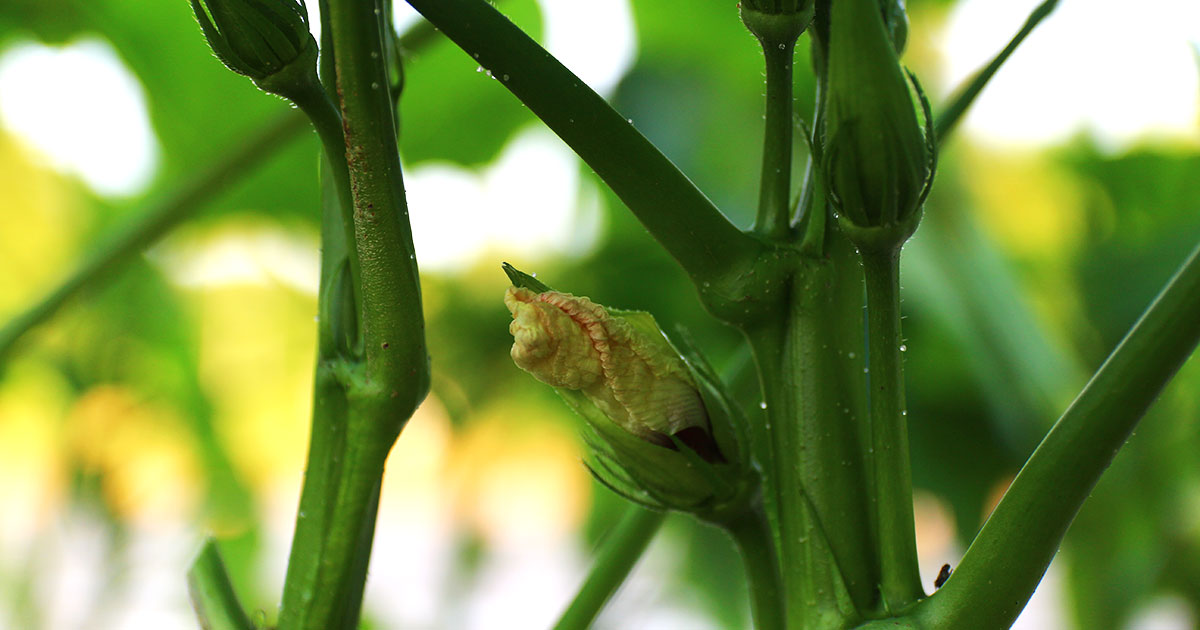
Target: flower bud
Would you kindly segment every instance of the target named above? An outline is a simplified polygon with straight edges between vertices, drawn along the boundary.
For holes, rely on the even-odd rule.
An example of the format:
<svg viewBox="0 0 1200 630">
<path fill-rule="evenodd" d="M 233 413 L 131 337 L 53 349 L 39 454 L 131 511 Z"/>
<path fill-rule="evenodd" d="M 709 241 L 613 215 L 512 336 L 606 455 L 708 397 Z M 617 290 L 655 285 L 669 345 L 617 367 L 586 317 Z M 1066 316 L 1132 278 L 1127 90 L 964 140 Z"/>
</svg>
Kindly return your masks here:
<svg viewBox="0 0 1200 630">
<path fill-rule="evenodd" d="M 252 79 L 262 90 L 290 98 L 299 84 L 308 87 L 316 80 L 317 45 L 310 32 L 304 0 L 202 0 L 189 0 L 207 40 L 215 55 L 230 69 Z"/>
<path fill-rule="evenodd" d="M 739 9 L 743 11 L 749 10 L 767 14 L 806 14 L 811 18 L 814 11 L 814 0 L 743 0 L 739 4 Z"/>
<path fill-rule="evenodd" d="M 828 94 L 824 125 L 824 170 L 830 197 L 852 239 L 859 245 L 898 247 L 915 229 L 934 171 L 934 151 L 927 107 L 924 131 L 917 116 L 906 75 L 901 67 L 875 0 L 838 0 L 832 4 L 828 69 Z M 917 92 L 924 107 L 925 101 L 917 85 Z"/>
<path fill-rule="evenodd" d="M 814 15 L 815 5 L 813 0 L 743 0 L 739 5 L 739 12 L 745 26 L 766 46 L 777 46 L 781 49 L 790 48 L 809 25 Z"/>
<path fill-rule="evenodd" d="M 902 54 L 906 45 L 908 26 L 907 14 L 904 0 L 879 0 L 882 18 L 886 29 L 898 55 Z"/>
<path fill-rule="evenodd" d="M 585 420 L 584 437 L 589 447 L 588 464 L 598 479 L 624 496 L 655 508 L 685 510 L 714 519 L 732 506 L 741 506 L 753 490 L 755 478 L 750 474 L 740 419 L 711 372 L 686 361 L 672 346 L 649 313 L 606 309 L 585 297 L 513 286 L 506 291 L 505 303 L 514 317 L 509 327 L 515 341 L 510 354 L 517 365 L 556 390 Z M 526 283 L 510 272 L 518 284 Z"/>
</svg>

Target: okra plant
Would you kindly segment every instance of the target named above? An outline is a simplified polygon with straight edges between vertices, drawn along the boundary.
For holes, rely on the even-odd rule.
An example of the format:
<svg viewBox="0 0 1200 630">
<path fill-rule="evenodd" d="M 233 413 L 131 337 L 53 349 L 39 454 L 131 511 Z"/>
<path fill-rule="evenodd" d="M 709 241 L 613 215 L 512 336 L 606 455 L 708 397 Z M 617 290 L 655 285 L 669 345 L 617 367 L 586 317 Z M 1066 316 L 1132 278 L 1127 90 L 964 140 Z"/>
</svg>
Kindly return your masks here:
<svg viewBox="0 0 1200 630">
<path fill-rule="evenodd" d="M 1138 422 L 1200 340 L 1200 254 L 1192 253 L 1031 454 L 957 565 L 927 590 L 918 573 L 901 324 L 900 269 L 905 244 L 937 208 L 924 208 L 937 172 L 938 154 L 967 108 L 1016 47 L 1058 3 L 1043 2 L 1006 49 L 947 102 L 931 105 L 918 78 L 900 62 L 910 32 L 903 0 L 745 0 L 727 7 L 760 44 L 766 80 L 759 201 L 752 226 L 741 229 L 624 117 L 486 0 L 407 0 L 410 5 L 539 118 L 595 172 L 686 274 L 709 315 L 737 331 L 754 364 L 754 396 L 725 379 L 686 334 L 662 331 L 652 314 L 603 306 L 605 295 L 582 297 L 556 280 L 503 265 L 512 285 L 501 298 L 511 313 L 512 360 L 555 391 L 576 414 L 587 452 L 584 463 L 600 483 L 641 507 L 630 511 L 598 551 L 593 569 L 556 628 L 586 628 L 637 560 L 668 511 L 681 512 L 727 531 L 744 562 L 756 629 L 904 628 L 977 630 L 1009 627 L 1031 597 L 1082 503 Z M 420 288 L 397 142 L 405 50 L 420 45 L 395 33 L 389 0 L 320 0 L 320 42 L 312 36 L 304 0 L 190 0 L 204 37 L 222 64 L 296 105 L 319 135 L 324 148 L 318 346 L 309 452 L 277 626 L 281 630 L 329 630 L 357 628 L 386 457 L 431 385 Z M 66 286 L 4 330 L 0 351 L 111 265 L 179 223 L 207 194 L 200 184 L 193 194 L 158 210 L 89 262 Z M 215 545 L 207 545 L 188 576 L 201 626 L 214 630 L 248 630 L 254 626 L 235 594 Z M 816 87 L 807 117 L 796 113 L 795 73 L 812 73 Z M 794 66 L 798 45 L 810 48 L 811 68 Z M 293 118 L 277 134 L 299 128 Z"/>
</svg>

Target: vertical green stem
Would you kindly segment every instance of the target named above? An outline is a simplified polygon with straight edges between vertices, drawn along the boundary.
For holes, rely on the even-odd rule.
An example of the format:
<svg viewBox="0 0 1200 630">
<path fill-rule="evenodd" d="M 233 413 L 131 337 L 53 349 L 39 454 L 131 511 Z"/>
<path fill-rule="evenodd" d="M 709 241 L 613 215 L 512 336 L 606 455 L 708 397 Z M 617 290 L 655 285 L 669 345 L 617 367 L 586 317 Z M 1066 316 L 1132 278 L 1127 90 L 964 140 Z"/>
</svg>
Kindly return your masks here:
<svg viewBox="0 0 1200 630">
<path fill-rule="evenodd" d="M 808 458 L 802 435 L 804 429 L 802 404 L 795 394 L 797 382 L 792 378 L 781 374 L 788 361 L 784 352 L 782 334 L 761 334 L 751 337 L 763 382 L 764 400 L 767 404 L 766 442 L 769 450 L 766 456 L 764 485 L 772 495 L 770 503 L 775 506 L 781 582 L 784 590 L 785 627 L 789 630 L 799 630 L 810 627 L 816 616 L 836 617 L 837 603 L 834 594 L 835 571 L 831 557 L 822 561 L 812 554 L 812 548 L 821 544 L 819 532 L 813 521 L 819 517 L 804 500 L 805 484 L 802 461 Z"/>
<path fill-rule="evenodd" d="M 586 630 L 606 603 L 624 581 L 662 524 L 667 513 L 631 505 L 618 523 L 605 539 L 597 552 L 592 569 L 578 593 L 554 627 L 555 630 Z"/>
<path fill-rule="evenodd" d="M 372 411 L 364 411 L 351 402 L 344 464 L 335 489 L 336 495 L 328 514 L 329 522 L 317 573 L 317 585 L 308 608 L 309 612 L 305 630 L 355 629 L 357 624 L 360 601 L 362 590 L 361 581 L 365 580 L 364 560 L 360 553 L 364 545 L 369 550 L 374 527 L 363 527 L 375 521 L 381 473 L 390 445 L 365 439 L 352 428 L 366 417 L 374 416 Z"/>
<path fill-rule="evenodd" d="M 315 377 L 313 414 L 304 480 L 284 587 L 279 622 L 280 630 L 311 628 L 318 614 L 313 605 L 320 589 L 329 587 L 320 582 L 322 564 L 327 554 L 327 538 L 333 519 L 334 503 L 345 460 L 348 406 L 345 384 L 340 374 L 345 363 L 354 359 L 347 355 L 346 321 L 338 322 L 336 315 L 353 303 L 358 267 L 354 250 L 350 187 L 340 116 L 326 95 L 311 90 L 295 100 L 313 123 L 322 142 L 327 169 L 323 170 L 321 237 L 321 288 L 319 311 L 318 360 Z M 334 290 L 341 264 L 349 264 L 353 278 L 350 290 Z"/>
<path fill-rule="evenodd" d="M 343 386 L 329 362 L 323 360 L 318 363 L 314 391 L 314 405 L 309 448 L 298 513 L 286 575 L 278 625 L 279 630 L 298 630 L 314 627 L 313 604 L 319 588 L 328 588 L 319 582 L 321 563 L 326 554 L 326 536 L 333 518 L 334 499 L 344 460 L 347 408 Z"/>
<path fill-rule="evenodd" d="M 378 20 L 383 18 L 375 2 L 356 0 L 337 0 L 328 2 L 337 69 L 337 91 L 341 98 L 342 123 L 346 137 L 346 157 L 354 199 L 354 230 L 362 276 L 360 301 L 367 365 L 367 377 L 395 409 L 389 418 L 396 434 L 428 391 L 428 360 L 425 348 L 425 318 L 421 311 L 421 293 L 401 169 L 384 51 Z"/>
<path fill-rule="evenodd" d="M 839 300 L 837 271 L 829 261 L 805 259 L 790 286 L 790 311 L 782 327 L 748 331 L 762 380 L 769 424 L 765 428 L 767 448 L 761 455 L 766 469 L 766 491 L 771 493 L 777 522 L 781 571 L 786 597 L 786 616 L 788 629 L 830 627 L 875 608 L 877 576 L 870 532 L 863 516 L 867 511 L 867 485 L 860 448 L 864 434 L 847 374 L 853 369 L 854 358 L 840 355 L 838 351 L 849 339 L 842 325 L 856 319 L 845 309 L 861 310 L 861 302 L 847 306 Z"/>
<path fill-rule="evenodd" d="M 383 478 L 379 478 L 363 510 L 364 517 L 360 521 L 360 530 L 357 539 L 357 546 L 353 553 L 343 585 L 344 589 L 340 596 L 340 606 L 333 617 L 337 627 L 353 630 L 358 628 L 366 582 L 367 572 L 373 544 L 373 536 L 376 525 Z"/>
<path fill-rule="evenodd" d="M 344 233 L 338 240 L 344 242 L 345 247 L 337 250 L 344 252 L 350 266 L 353 285 L 357 291 L 361 281 L 360 266 L 354 241 L 353 202 L 349 172 L 345 157 L 346 147 L 341 117 L 336 107 L 323 88 L 315 84 L 312 89 L 297 95 L 293 100 L 309 118 L 318 133 L 326 159 L 324 163 L 328 168 L 341 212 Z M 323 233 L 323 247 L 329 242 Z M 338 238 L 337 234 L 329 234 L 334 238 Z"/>
<path fill-rule="evenodd" d="M 872 523 L 879 548 L 881 568 L 881 589 L 886 609 L 895 612 L 924 596 L 920 583 L 917 561 L 902 360 L 899 303 L 899 248 L 882 251 L 863 250 L 862 256 L 867 297 L 869 390 L 871 440 L 868 460 L 875 488 Z"/>
<path fill-rule="evenodd" d="M 766 75 L 766 105 L 761 180 L 758 212 L 755 227 L 757 232 L 771 238 L 782 239 L 788 234 L 793 131 L 793 99 L 792 94 L 795 38 L 789 40 L 776 42 L 765 39 L 761 41 L 765 59 Z"/>
<path fill-rule="evenodd" d="M 749 586 L 753 619 L 755 630 L 781 630 L 785 629 L 784 610 L 784 599 L 779 565 L 774 550 L 771 533 L 766 517 L 761 508 L 744 511 L 738 518 L 725 524 L 726 529 L 735 542 L 742 557 Z"/>
<path fill-rule="evenodd" d="M 334 259 L 324 257 L 321 349 L 309 460 L 279 623 L 280 630 L 349 630 L 357 626 L 384 464 L 394 441 L 428 389 L 429 378 L 418 277 L 395 139 L 395 124 L 380 23 L 385 17 L 377 2 L 342 0 L 324 4 L 332 49 L 324 51 L 334 59 L 341 113 L 339 118 L 321 94 L 312 93 L 299 104 L 312 111 L 328 153 L 342 221 L 324 216 L 321 236 L 332 246 L 345 240 L 354 290 L 338 289 Z M 361 343 L 344 344 L 344 335 L 330 334 L 325 317 L 344 314 L 347 303 L 354 303 L 352 331 L 361 331 Z"/>
<path fill-rule="evenodd" d="M 428 390 L 429 376 L 419 282 L 397 145 L 395 122 L 379 21 L 383 16 L 376 3 L 359 0 L 333 0 L 329 4 L 345 144 L 345 154 L 353 196 L 356 251 L 361 267 L 360 312 L 366 358 L 366 377 L 373 394 L 385 402 L 390 411 L 377 419 L 380 434 L 396 435 Z"/>
<path fill-rule="evenodd" d="M 821 161 L 821 130 L 824 123 L 824 111 L 827 92 L 819 80 L 815 98 L 815 115 L 808 142 L 810 153 L 805 169 L 802 187 L 792 222 L 797 229 L 796 236 L 799 240 L 799 249 L 805 255 L 819 257 L 824 255 L 826 226 L 828 220 Z"/>
</svg>

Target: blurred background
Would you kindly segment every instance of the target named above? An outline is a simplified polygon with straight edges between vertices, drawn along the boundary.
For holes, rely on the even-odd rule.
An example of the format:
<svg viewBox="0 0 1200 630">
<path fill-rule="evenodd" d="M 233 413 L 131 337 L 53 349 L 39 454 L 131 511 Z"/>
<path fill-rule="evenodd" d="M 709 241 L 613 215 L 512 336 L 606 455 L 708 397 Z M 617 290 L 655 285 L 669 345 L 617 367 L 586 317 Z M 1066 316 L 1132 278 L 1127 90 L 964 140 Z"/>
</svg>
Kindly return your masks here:
<svg viewBox="0 0 1200 630">
<path fill-rule="evenodd" d="M 318 143 L 306 129 L 135 261 L 112 273 L 20 344 L 0 370 L 0 629 L 194 629 L 183 574 L 203 534 L 218 534 L 244 601 L 263 625 L 274 621 L 303 466 L 311 396 L 318 264 Z M 1200 5 L 1192 0 L 1065 0 L 994 80 L 945 151 L 925 221 L 905 252 L 903 275 L 907 368 L 920 552 L 927 589 L 943 563 L 954 563 L 1032 447 L 1200 238 Z M 586 474 L 570 413 L 551 392 L 510 364 L 502 259 L 559 287 L 609 305 L 652 311 L 665 327 L 685 326 L 731 379 L 746 372 L 739 336 L 708 318 L 681 272 L 584 165 L 464 53 L 435 35 L 413 49 L 402 104 L 401 141 L 434 367 L 434 387 L 390 458 L 366 598 L 366 627 L 428 630 L 547 628 L 575 591 L 594 545 L 621 512 L 621 502 Z M 289 110 L 223 68 L 208 51 L 185 1 L 6 0 L 0 4 L 0 322 L 6 321 L 59 283 L 96 244 Z M 735 1 L 638 0 L 503 0 L 502 9 L 613 103 L 742 227 L 752 220 L 757 184 L 763 85 L 760 52 L 737 18 Z M 1163 395 L 1095 491 L 1017 627 L 1162 630 L 1200 627 L 1200 362 L 1193 358 Z M 673 516 L 596 628 L 688 630 L 749 627 L 740 562 L 722 533 Z M 937 104 L 1008 41 L 1036 3 L 1032 0 L 910 0 L 909 64 Z M 799 110 L 810 120 L 813 88 L 804 45 L 797 62 Z M 415 22 L 402 5 L 396 12 L 401 29 Z"/>
</svg>

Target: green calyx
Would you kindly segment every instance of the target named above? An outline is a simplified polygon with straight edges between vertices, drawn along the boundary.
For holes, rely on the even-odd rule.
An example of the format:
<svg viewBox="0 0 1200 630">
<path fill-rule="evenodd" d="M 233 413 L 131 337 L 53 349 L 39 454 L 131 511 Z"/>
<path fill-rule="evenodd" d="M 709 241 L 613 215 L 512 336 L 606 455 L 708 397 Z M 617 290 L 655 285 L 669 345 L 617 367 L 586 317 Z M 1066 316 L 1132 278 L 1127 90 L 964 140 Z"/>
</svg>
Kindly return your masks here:
<svg viewBox="0 0 1200 630">
<path fill-rule="evenodd" d="M 915 80 L 902 69 L 877 4 L 871 0 L 839 0 L 832 5 L 828 69 L 829 94 L 826 108 L 824 134 L 824 171 L 831 200 L 843 224 L 869 231 L 873 241 L 893 237 L 901 244 L 915 228 L 934 173 L 936 155 L 929 126 L 931 117 L 924 96 Z M 910 79 L 924 110 L 925 125 L 918 120 L 909 85 Z"/>
<path fill-rule="evenodd" d="M 764 46 L 774 46 L 784 49 L 794 45 L 796 41 L 813 20 L 815 5 L 811 0 L 788 2 L 761 0 L 757 2 L 743 2 L 738 9 L 744 24 Z"/>
<path fill-rule="evenodd" d="M 879 0 L 881 16 L 894 48 L 898 55 L 903 53 L 906 45 L 908 26 L 907 14 L 904 0 Z"/>
<path fill-rule="evenodd" d="M 306 8 L 303 0 L 190 0 L 194 12 L 205 36 L 214 53 L 226 67 L 253 80 L 262 90 L 295 100 L 295 95 L 316 85 L 317 45 L 310 32 Z"/>
<path fill-rule="evenodd" d="M 588 446 L 587 464 L 596 477 L 619 494 L 652 508 L 686 511 L 711 520 L 719 520 L 743 508 L 755 492 L 757 479 L 750 467 L 743 420 L 711 369 L 697 354 L 685 359 L 667 339 L 649 313 L 604 308 L 586 298 L 549 290 L 543 283 L 506 265 L 505 270 L 515 284 L 506 291 L 505 302 L 514 318 L 509 328 L 515 338 L 511 354 L 516 364 L 553 388 L 584 419 L 583 436 Z"/>
<path fill-rule="evenodd" d="M 744 13 L 748 11 L 764 14 L 786 15 L 784 14 L 802 15 L 807 14 L 811 20 L 814 9 L 814 0 L 743 0 L 739 4 L 739 9 Z"/>
</svg>

